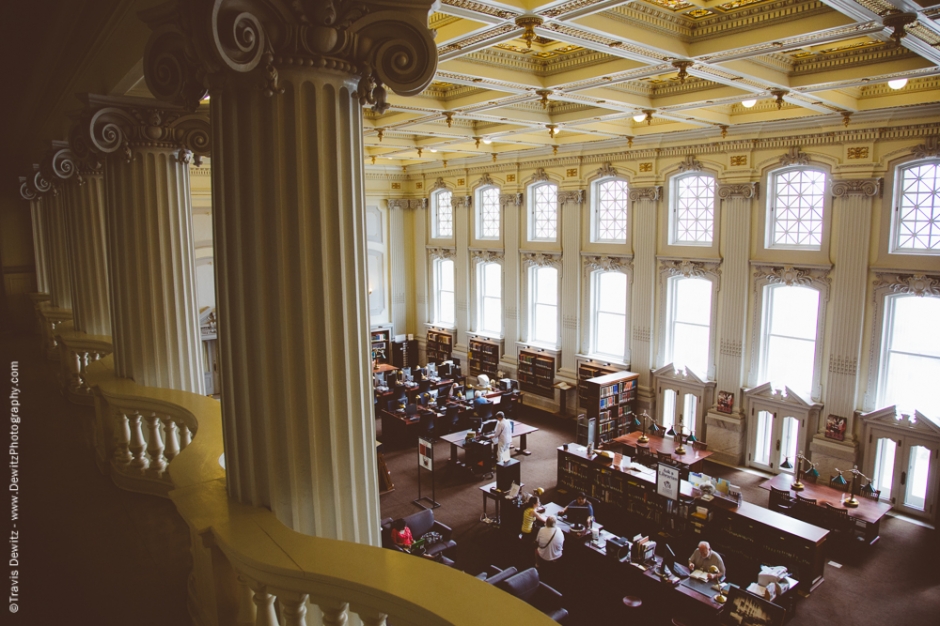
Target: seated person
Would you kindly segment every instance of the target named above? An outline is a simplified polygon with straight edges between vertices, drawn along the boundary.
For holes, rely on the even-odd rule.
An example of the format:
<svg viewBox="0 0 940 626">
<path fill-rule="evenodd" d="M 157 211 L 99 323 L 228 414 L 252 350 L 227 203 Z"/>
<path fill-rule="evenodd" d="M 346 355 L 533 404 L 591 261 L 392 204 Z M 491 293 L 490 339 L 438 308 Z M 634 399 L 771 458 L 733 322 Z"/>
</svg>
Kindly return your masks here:
<svg viewBox="0 0 940 626">
<path fill-rule="evenodd" d="M 474 407 L 478 415 L 482 412 L 486 410 L 485 408 L 480 408 L 490 403 L 484 396 L 483 390 L 476 390 L 474 393 Z"/>
<path fill-rule="evenodd" d="M 572 501 L 560 511 L 560 515 L 566 515 L 568 508 L 572 506 L 587 507 L 589 517 L 594 518 L 593 506 L 587 498 L 585 492 L 579 492 L 575 500 Z"/>
<path fill-rule="evenodd" d="M 539 498 L 533 495 L 529 499 L 523 514 L 521 531 L 524 536 L 532 537 L 537 522 L 544 524 L 547 518 L 539 513 L 540 505 Z"/>
<path fill-rule="evenodd" d="M 391 523 L 391 537 L 393 544 L 409 551 L 413 543 L 413 537 L 410 529 L 403 518 L 400 518 Z"/>
<path fill-rule="evenodd" d="M 723 580 L 726 573 L 725 566 L 722 559 L 719 554 L 710 549 L 710 545 L 707 541 L 703 541 L 698 544 L 698 549 L 691 555 L 689 562 L 689 568 L 695 570 L 701 570 L 707 573 L 709 580 Z M 718 574 L 713 574 L 709 572 L 711 566 L 717 566 Z"/>
</svg>

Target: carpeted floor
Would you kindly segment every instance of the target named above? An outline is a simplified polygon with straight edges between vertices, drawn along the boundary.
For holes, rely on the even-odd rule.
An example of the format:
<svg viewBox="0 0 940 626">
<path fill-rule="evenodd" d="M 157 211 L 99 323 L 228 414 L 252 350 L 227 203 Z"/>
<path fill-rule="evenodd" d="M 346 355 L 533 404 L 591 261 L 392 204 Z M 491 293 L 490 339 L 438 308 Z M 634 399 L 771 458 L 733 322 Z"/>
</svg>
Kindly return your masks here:
<svg viewBox="0 0 940 626">
<path fill-rule="evenodd" d="M 826 565 L 823 585 L 798 600 L 796 616 L 788 623 L 794 626 L 822 626 L 884 624 L 924 625 L 940 623 L 940 542 L 936 531 L 889 515 L 882 522 L 881 541 L 868 550 L 853 547 L 832 550 L 828 558 L 842 566 Z M 528 556 L 506 544 L 505 534 L 480 521 L 484 501 L 478 487 L 488 482 L 471 478 L 465 471 L 448 465 L 449 446 L 441 442 L 436 448 L 435 498 L 442 506 L 435 510 L 435 517 L 453 528 L 457 546 L 456 567 L 474 575 L 492 564 L 502 567 L 513 565 L 522 566 Z M 569 497 L 555 498 L 557 446 L 574 438 L 574 423 L 528 407 L 520 419 L 541 429 L 528 438 L 532 456 L 522 457 L 522 477 L 526 491 L 542 486 L 547 491 L 543 499 L 566 504 Z M 420 510 L 412 501 L 418 497 L 417 453 L 414 447 L 385 448 L 384 452 L 396 490 L 382 496 L 382 516 L 401 517 Z M 600 619 L 628 620 L 618 596 L 600 597 L 597 591 L 589 600 L 565 596 L 565 606 L 572 612 L 565 624 L 597 624 Z M 741 488 L 745 500 L 766 507 L 769 493 L 757 487 L 766 477 L 708 462 L 705 473 L 726 478 Z M 635 623 L 669 624 L 667 606 L 661 612 L 649 612 Z M 579 572 L 564 572 L 557 585 L 563 592 L 571 587 L 571 578 L 579 578 Z M 422 495 L 430 496 L 430 474 L 422 471 Z"/>
</svg>

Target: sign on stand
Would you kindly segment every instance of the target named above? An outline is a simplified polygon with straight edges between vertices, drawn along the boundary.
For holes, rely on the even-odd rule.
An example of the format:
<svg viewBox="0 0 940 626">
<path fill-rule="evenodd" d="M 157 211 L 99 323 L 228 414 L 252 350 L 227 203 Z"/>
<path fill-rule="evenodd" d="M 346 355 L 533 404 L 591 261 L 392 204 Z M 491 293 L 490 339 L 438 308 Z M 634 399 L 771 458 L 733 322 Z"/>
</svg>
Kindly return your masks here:
<svg viewBox="0 0 940 626">
<path fill-rule="evenodd" d="M 659 494 L 673 500 L 677 500 L 679 495 L 680 481 L 680 473 L 679 468 L 660 463 L 658 466 L 657 479 L 657 490 Z"/>
<path fill-rule="evenodd" d="M 418 440 L 418 498 L 412 502 L 424 509 L 429 509 L 437 508 L 441 506 L 436 500 L 435 488 L 434 469 L 433 441 L 420 438 Z M 429 471 L 431 475 L 431 481 L 432 495 L 430 498 L 426 497 L 422 497 L 421 492 L 422 482 L 421 478 L 422 470 Z M 430 506 L 424 505 L 426 501 Z"/>
</svg>

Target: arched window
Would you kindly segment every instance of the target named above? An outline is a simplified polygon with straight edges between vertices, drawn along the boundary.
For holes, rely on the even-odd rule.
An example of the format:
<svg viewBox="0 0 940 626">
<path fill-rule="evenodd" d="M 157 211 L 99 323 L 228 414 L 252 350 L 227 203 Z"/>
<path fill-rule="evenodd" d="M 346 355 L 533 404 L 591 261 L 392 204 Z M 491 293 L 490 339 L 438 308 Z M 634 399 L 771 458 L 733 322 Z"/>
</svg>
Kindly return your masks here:
<svg viewBox="0 0 940 626">
<path fill-rule="evenodd" d="M 432 195 L 432 238 L 449 238 L 453 237 L 453 221 L 452 192 L 443 188 Z"/>
<path fill-rule="evenodd" d="M 595 182 L 594 205 L 594 225 L 593 240 L 597 242 L 626 243 L 627 235 L 627 222 L 628 190 L 627 181 L 609 178 Z"/>
<path fill-rule="evenodd" d="M 499 201 L 500 191 L 498 187 L 492 186 L 487 186 L 477 191 L 476 214 L 476 235 L 477 239 L 498 239 L 500 236 L 500 205 Z"/>
<path fill-rule="evenodd" d="M 529 188 L 529 241 L 557 241 L 558 187 L 551 183 L 542 183 Z"/>
<path fill-rule="evenodd" d="M 897 190 L 892 232 L 893 252 L 908 253 L 940 253 L 940 161 L 930 161 L 911 164 L 897 169 L 896 186 Z"/>
<path fill-rule="evenodd" d="M 559 280 L 559 273 L 555 267 L 537 266 L 530 269 L 530 341 L 555 348 L 558 344 L 559 330 L 558 318 L 559 314 L 558 286 Z"/>
<path fill-rule="evenodd" d="M 707 376 L 709 363 L 712 292 L 713 286 L 712 282 L 706 279 L 676 276 L 669 279 L 668 283 L 666 321 L 665 363 L 671 363 L 678 367 L 684 367 L 694 372 L 703 379 Z"/>
<path fill-rule="evenodd" d="M 759 378 L 761 382 L 771 382 L 776 389 L 785 385 L 809 397 L 813 389 L 820 295 L 818 290 L 807 287 L 776 284 L 764 286 L 762 334 L 761 338 Z"/>
<path fill-rule="evenodd" d="M 455 265 L 452 259 L 443 258 L 434 260 L 433 267 L 433 299 L 434 305 L 433 309 L 434 323 L 449 326 L 453 326 L 455 322 Z"/>
<path fill-rule="evenodd" d="M 624 358 L 626 346 L 627 284 L 627 275 L 618 271 L 598 271 L 593 273 L 592 290 L 592 342 L 594 354 L 620 360 Z"/>
<path fill-rule="evenodd" d="M 502 266 L 498 263 L 491 262 L 487 263 L 480 263 L 478 267 L 478 287 L 479 299 L 478 322 L 478 331 L 487 334 L 500 336 L 502 332 Z"/>
<path fill-rule="evenodd" d="M 817 250 L 821 249 L 824 219 L 826 175 L 824 171 L 803 167 L 782 170 L 772 173 L 770 187 L 767 238 L 767 248 Z"/>
<path fill-rule="evenodd" d="M 710 245 L 714 239 L 715 197 L 715 180 L 713 176 L 691 173 L 673 178 L 671 197 L 672 209 L 670 213 L 670 243 L 686 245 Z"/>
</svg>

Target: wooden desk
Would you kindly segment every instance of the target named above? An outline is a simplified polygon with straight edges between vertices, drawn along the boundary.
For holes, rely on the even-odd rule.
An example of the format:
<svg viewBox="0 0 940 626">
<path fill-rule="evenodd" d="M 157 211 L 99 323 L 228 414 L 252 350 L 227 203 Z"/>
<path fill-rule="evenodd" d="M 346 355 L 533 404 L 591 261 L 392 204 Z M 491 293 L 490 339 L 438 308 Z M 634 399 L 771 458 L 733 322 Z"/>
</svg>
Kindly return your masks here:
<svg viewBox="0 0 940 626">
<path fill-rule="evenodd" d="M 462 430 L 438 438 L 449 443 L 451 453 L 450 460 L 455 463 L 458 462 L 458 448 L 464 448 L 466 441 L 466 436 L 469 430 Z M 538 431 L 539 428 L 513 420 L 514 425 L 512 434 L 513 438 L 520 437 L 520 449 L 516 451 L 519 454 L 528 455 L 527 444 L 527 435 Z"/>
<path fill-rule="evenodd" d="M 817 499 L 817 506 L 823 507 L 823 501 L 847 510 L 849 517 L 864 524 L 866 542 L 872 545 L 880 539 L 880 523 L 885 514 L 892 509 L 890 504 L 862 497 L 857 498 L 859 502 L 858 507 L 846 507 L 843 502 L 849 494 L 824 485 L 810 483 L 804 480 L 804 489 L 799 491 L 792 490 L 793 476 L 781 473 L 769 480 L 763 482 L 758 486 L 769 491 L 771 487 L 789 491 L 792 497 L 798 494 L 805 498 Z"/>
<path fill-rule="evenodd" d="M 501 503 L 510 501 L 506 493 L 494 491 L 497 486 L 495 481 L 479 487 L 483 497 L 483 518 L 490 519 L 487 514 L 487 501 L 491 498 L 495 503 L 495 523 L 498 527 L 501 522 Z M 524 484 L 519 487 L 524 486 Z"/>
<path fill-rule="evenodd" d="M 612 441 L 635 449 L 639 447 L 646 448 L 654 455 L 660 452 L 669 453 L 672 458 L 692 471 L 701 472 L 704 461 L 714 453 L 707 450 L 703 451 L 695 450 L 693 444 L 686 444 L 686 454 L 680 455 L 675 453 L 675 444 L 673 440 L 654 435 L 648 435 L 650 441 L 646 444 L 641 444 L 637 441 L 643 432 L 637 431 L 616 438 Z"/>
<path fill-rule="evenodd" d="M 574 537 L 591 537 L 594 527 L 603 532 L 603 525 L 596 522 L 594 522 L 590 529 L 586 528 L 581 531 L 574 531 L 569 523 L 561 517 L 560 512 L 565 507 L 552 502 L 543 504 L 545 510 L 543 515 L 547 517 L 551 515 L 556 517 L 556 524 L 559 529 L 563 531 L 566 535 L 570 535 Z"/>
<path fill-rule="evenodd" d="M 381 373 L 385 373 L 399 370 L 399 368 L 392 365 L 386 364 L 377 364 L 373 369 L 373 374 Z"/>
</svg>

